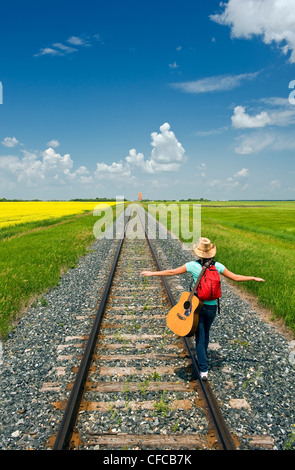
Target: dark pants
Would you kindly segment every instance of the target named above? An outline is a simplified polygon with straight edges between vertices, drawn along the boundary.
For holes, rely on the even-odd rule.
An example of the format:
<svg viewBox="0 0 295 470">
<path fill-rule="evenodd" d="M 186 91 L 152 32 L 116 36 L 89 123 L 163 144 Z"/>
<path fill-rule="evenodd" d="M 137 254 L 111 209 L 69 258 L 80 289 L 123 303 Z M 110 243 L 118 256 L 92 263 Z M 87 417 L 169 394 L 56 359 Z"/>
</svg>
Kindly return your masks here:
<svg viewBox="0 0 295 470">
<path fill-rule="evenodd" d="M 199 368 L 202 373 L 208 371 L 207 356 L 207 350 L 209 342 L 209 331 L 212 324 L 215 318 L 217 309 L 217 305 L 207 305 L 205 303 L 202 309 L 199 314 L 199 322 L 197 331 L 195 335 L 196 345 L 196 351 Z"/>
</svg>

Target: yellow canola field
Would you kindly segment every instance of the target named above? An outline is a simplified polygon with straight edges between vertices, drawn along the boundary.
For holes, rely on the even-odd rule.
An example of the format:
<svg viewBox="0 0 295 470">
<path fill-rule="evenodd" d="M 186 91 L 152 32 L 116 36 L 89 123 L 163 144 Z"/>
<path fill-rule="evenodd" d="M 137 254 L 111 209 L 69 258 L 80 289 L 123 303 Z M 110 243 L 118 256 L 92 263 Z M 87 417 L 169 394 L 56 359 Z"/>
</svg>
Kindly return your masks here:
<svg viewBox="0 0 295 470">
<path fill-rule="evenodd" d="M 0 230 L 4 227 L 49 219 L 58 219 L 65 216 L 80 214 L 84 212 L 92 211 L 99 205 L 107 207 L 107 206 L 116 204 L 116 202 L 106 202 L 62 201 L 25 201 L 23 202 L 0 202 Z"/>
</svg>

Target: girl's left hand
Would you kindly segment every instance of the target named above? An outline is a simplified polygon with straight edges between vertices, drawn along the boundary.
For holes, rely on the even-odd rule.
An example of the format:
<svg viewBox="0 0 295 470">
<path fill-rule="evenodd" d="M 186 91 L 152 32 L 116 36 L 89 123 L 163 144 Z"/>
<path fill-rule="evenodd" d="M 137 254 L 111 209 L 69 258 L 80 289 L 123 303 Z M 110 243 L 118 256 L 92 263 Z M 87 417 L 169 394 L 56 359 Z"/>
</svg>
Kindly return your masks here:
<svg viewBox="0 0 295 470">
<path fill-rule="evenodd" d="M 140 273 L 142 274 L 140 275 L 145 276 L 151 276 L 154 274 L 150 271 L 144 271 Z"/>
</svg>

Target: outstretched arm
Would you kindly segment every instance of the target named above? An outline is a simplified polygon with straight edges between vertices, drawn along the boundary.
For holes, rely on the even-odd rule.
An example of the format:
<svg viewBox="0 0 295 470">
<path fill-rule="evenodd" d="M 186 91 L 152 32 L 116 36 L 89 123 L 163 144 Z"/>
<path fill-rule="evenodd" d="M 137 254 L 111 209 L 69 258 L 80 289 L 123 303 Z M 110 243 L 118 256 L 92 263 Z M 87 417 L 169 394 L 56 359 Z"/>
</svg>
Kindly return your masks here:
<svg viewBox="0 0 295 470">
<path fill-rule="evenodd" d="M 186 272 L 187 272 L 186 266 L 184 264 L 183 266 L 173 269 L 169 270 L 157 271 L 145 271 L 141 272 L 141 275 L 144 276 L 170 276 L 182 274 Z"/>
<path fill-rule="evenodd" d="M 251 281 L 264 282 L 264 279 L 252 276 L 249 276 L 239 275 L 229 271 L 227 268 L 225 268 L 222 274 L 226 277 L 233 280 L 237 282 L 247 281 Z"/>
</svg>

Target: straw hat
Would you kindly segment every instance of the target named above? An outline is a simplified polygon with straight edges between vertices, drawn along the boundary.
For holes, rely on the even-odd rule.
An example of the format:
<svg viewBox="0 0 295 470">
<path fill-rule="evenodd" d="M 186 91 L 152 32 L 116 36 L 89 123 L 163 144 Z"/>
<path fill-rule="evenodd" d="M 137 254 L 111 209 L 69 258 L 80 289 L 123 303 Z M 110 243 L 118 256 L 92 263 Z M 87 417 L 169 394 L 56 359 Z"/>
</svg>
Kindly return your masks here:
<svg viewBox="0 0 295 470">
<path fill-rule="evenodd" d="M 209 258 L 213 257 L 216 253 L 216 247 L 208 238 L 204 238 L 202 237 L 198 240 L 197 244 L 193 244 L 193 249 L 196 255 L 202 258 Z"/>
</svg>

